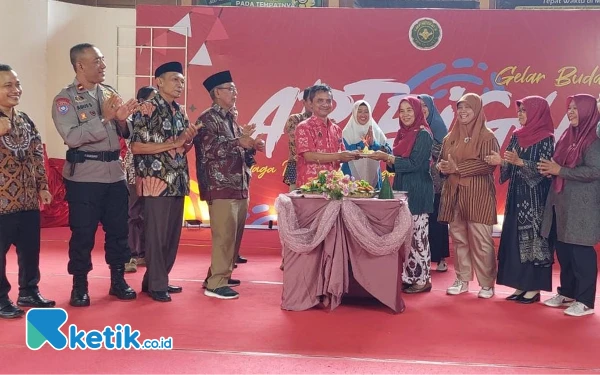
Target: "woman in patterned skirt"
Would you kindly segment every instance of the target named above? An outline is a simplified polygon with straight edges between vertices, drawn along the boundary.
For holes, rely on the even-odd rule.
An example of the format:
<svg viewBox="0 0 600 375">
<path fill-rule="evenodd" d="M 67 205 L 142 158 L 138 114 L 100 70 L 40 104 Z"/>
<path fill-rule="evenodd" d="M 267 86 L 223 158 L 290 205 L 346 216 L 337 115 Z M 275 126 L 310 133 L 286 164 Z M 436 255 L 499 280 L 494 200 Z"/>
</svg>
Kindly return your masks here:
<svg viewBox="0 0 600 375">
<path fill-rule="evenodd" d="M 541 159 L 550 160 L 554 152 L 554 125 L 551 117 L 549 104 L 544 98 L 537 96 L 530 96 L 516 102 L 518 110 L 518 120 L 522 127 L 514 132 L 503 158 L 495 152 L 485 158 L 489 165 L 501 165 L 500 183 L 509 182 L 503 225 L 498 255 L 498 270 L 497 283 L 515 288 L 515 292 L 505 299 L 529 304 L 540 301 L 540 290 L 552 291 L 552 269 L 553 259 L 552 244 L 540 235 L 540 231 L 546 199 L 552 182 L 538 171 L 537 164 Z"/>
<path fill-rule="evenodd" d="M 407 191 L 409 208 L 413 218 L 413 233 L 412 246 L 406 253 L 402 276 L 403 282 L 406 286 L 405 293 L 412 293 L 429 292 L 432 288 L 430 273 L 431 256 L 428 235 L 428 215 L 433 212 L 434 193 L 430 167 L 433 139 L 431 132 L 423 113 L 420 100 L 412 95 L 401 99 L 399 110 L 400 128 L 393 143 L 393 155 L 378 151 L 369 157 L 386 162 L 388 171 L 395 173 L 393 186 L 394 190 Z"/>
</svg>

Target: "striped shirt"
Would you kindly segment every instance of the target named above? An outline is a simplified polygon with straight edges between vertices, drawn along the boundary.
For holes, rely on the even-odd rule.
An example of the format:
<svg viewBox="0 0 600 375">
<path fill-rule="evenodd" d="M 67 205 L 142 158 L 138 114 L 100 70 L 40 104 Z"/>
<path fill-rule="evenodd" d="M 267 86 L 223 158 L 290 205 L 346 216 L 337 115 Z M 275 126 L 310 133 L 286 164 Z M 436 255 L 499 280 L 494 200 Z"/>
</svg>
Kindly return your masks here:
<svg viewBox="0 0 600 375">
<path fill-rule="evenodd" d="M 491 155 L 491 151 L 499 152 L 498 140 L 494 137 L 481 143 L 480 153 L 478 159 L 467 159 L 457 164 L 460 178 L 457 183 L 451 183 L 450 179 L 444 178 L 442 189 L 438 220 L 442 222 L 452 222 L 456 209 L 463 220 L 490 225 L 497 224 L 496 195 L 493 174 L 496 167 L 487 164 L 484 160 L 485 156 Z"/>
</svg>

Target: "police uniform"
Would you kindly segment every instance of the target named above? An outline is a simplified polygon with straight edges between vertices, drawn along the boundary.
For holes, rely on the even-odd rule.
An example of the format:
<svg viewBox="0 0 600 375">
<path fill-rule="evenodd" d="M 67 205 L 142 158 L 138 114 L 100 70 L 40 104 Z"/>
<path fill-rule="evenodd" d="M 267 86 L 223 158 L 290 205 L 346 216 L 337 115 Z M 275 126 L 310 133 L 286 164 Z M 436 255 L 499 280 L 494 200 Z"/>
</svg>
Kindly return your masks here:
<svg viewBox="0 0 600 375">
<path fill-rule="evenodd" d="M 119 137 L 123 136 L 127 138 L 131 133 L 131 126 L 128 122 L 127 134 L 122 134 L 115 121 L 105 122 L 102 116 L 102 103 L 116 93 L 114 89 L 107 85 L 97 84 L 94 90 L 88 91 L 76 79 L 72 84 L 65 88 L 53 100 L 52 115 L 55 126 L 68 148 L 63 174 L 66 188 L 66 199 L 69 204 L 69 223 L 72 234 L 69 245 L 69 257 L 68 272 L 73 275 L 73 287 L 70 304 L 74 306 L 88 306 L 90 302 L 88 294 L 87 274 L 92 270 L 91 254 L 95 241 L 95 234 L 100 222 L 105 230 L 105 259 L 111 270 L 111 286 L 108 293 L 122 299 L 135 299 L 137 294 L 124 281 L 124 264 L 129 261 L 131 252 L 128 246 L 128 193 L 124 170 L 119 158 L 120 148 Z"/>
</svg>

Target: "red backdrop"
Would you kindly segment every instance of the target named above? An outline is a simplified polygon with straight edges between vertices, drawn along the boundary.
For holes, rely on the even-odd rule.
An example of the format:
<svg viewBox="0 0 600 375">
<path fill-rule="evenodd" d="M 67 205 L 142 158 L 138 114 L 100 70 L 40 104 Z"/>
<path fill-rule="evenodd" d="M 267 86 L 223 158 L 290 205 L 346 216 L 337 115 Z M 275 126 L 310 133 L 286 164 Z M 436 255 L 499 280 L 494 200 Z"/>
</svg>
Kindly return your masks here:
<svg viewBox="0 0 600 375">
<path fill-rule="evenodd" d="M 137 30 L 137 46 L 178 47 L 182 49 L 138 49 L 137 75 L 149 75 L 158 65 L 171 60 L 187 61 L 187 97 L 187 112 L 193 122 L 211 102 L 201 83 L 206 77 L 218 71 L 230 69 L 238 90 L 239 123 L 257 123 L 259 136 L 267 142 L 267 153 L 259 155 L 251 185 L 251 203 L 247 224 L 263 224 L 276 218 L 273 203 L 278 194 L 288 190 L 282 181 L 288 139 L 283 133 L 284 123 L 290 114 L 301 111 L 302 89 L 318 82 L 328 83 L 334 90 L 335 109 L 331 117 L 343 127 L 350 117 L 353 100 L 365 99 L 372 105 L 375 118 L 389 138 L 393 138 L 398 128 L 397 107 L 401 94 L 431 93 L 448 126 L 452 121 L 456 100 L 466 91 L 483 95 L 488 123 L 504 149 L 517 123 L 514 101 L 528 95 L 541 95 L 550 101 L 558 137 L 566 128 L 565 103 L 567 96 L 577 93 L 599 94 L 600 88 L 598 13 L 591 11 L 502 11 L 403 9 L 313 9 L 139 6 L 137 10 L 137 26 L 152 27 Z M 413 25 L 421 18 L 432 18 L 440 27 L 440 42 L 434 49 L 426 50 L 415 47 L 409 37 Z M 192 182 L 192 200 L 187 202 L 194 216 L 202 216 L 198 203 L 197 185 Z M 497 188 L 499 214 L 504 210 L 506 184 Z M 191 174 L 195 181 L 195 158 L 190 154 Z M 138 86 L 150 84 L 149 79 L 137 78 Z"/>
</svg>

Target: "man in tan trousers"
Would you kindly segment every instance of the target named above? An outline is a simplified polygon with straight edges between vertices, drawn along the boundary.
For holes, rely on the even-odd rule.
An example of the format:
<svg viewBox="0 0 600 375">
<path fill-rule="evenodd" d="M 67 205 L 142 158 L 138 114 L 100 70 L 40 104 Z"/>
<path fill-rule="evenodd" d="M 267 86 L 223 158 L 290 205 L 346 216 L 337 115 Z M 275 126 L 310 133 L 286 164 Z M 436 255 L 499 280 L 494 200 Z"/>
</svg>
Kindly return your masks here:
<svg viewBox="0 0 600 375">
<path fill-rule="evenodd" d="M 197 176 L 201 199 L 208 202 L 212 240 L 211 266 L 207 274 L 205 296 L 222 299 L 234 299 L 239 297 L 238 293 L 231 288 L 240 285 L 240 280 L 230 279 L 239 250 L 244 230 L 248 206 L 248 190 L 251 173 L 249 159 L 253 158 L 257 150 L 261 151 L 265 148 L 263 142 L 256 142 L 251 136 L 255 129 L 253 125 L 242 127 L 237 124 L 231 109 L 235 104 L 237 97 L 237 91 L 229 71 L 223 71 L 208 77 L 203 84 L 214 103 L 199 116 L 196 125 L 203 125 L 194 140 Z"/>
</svg>

